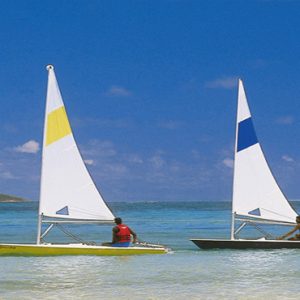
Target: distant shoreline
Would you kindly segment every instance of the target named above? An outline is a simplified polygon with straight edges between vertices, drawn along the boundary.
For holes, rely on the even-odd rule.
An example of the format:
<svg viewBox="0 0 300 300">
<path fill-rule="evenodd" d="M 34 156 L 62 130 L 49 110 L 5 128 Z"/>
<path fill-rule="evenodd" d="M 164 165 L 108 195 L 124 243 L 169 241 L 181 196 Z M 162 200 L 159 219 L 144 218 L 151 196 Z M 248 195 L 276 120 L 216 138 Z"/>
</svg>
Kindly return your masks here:
<svg viewBox="0 0 300 300">
<path fill-rule="evenodd" d="M 4 194 L 0 194 L 0 203 L 16 203 L 25 202 L 29 202 L 29 200 L 19 197 L 11 195 Z"/>
<path fill-rule="evenodd" d="M 11 199 L 13 200 L 7 199 L 9 200 L 0 200 L 0 203 L 17 203 L 28 202 L 30 201 L 24 200 L 19 200 Z"/>
</svg>

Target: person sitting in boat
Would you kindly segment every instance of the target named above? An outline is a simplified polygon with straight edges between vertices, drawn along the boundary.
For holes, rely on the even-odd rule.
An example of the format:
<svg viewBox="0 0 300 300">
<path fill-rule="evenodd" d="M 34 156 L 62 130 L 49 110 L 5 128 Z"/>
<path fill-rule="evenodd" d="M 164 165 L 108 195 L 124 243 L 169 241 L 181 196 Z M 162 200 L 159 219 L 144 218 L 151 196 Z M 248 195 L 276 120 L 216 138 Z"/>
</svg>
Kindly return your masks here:
<svg viewBox="0 0 300 300">
<path fill-rule="evenodd" d="M 113 229 L 112 244 L 112 246 L 117 247 L 127 247 L 130 245 L 131 239 L 131 234 L 133 237 L 133 243 L 136 243 L 137 237 L 136 233 L 133 231 L 126 225 L 122 223 L 122 219 L 119 217 L 118 217 L 114 219 L 116 225 Z"/>
<path fill-rule="evenodd" d="M 284 239 L 288 237 L 298 230 L 300 231 L 300 215 L 296 217 L 296 221 L 297 225 L 290 231 L 284 235 L 278 238 L 279 240 Z M 300 240 L 300 234 L 294 234 L 296 235 L 288 239 L 289 240 Z"/>
<path fill-rule="evenodd" d="M 136 243 L 137 239 L 137 236 L 135 232 L 131 230 L 128 226 L 122 223 L 122 219 L 119 217 L 115 217 L 114 221 L 116 225 L 112 230 L 112 242 L 110 243 L 103 243 L 101 244 L 105 246 L 122 247 L 126 247 L 130 246 L 131 238 L 131 234 L 133 237 L 132 243 Z"/>
</svg>

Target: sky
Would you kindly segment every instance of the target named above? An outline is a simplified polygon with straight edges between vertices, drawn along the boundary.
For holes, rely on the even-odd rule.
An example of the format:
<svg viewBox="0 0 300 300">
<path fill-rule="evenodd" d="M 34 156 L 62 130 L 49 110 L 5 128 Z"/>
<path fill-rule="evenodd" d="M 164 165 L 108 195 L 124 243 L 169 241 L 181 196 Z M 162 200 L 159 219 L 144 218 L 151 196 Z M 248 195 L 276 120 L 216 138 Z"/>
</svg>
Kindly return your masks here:
<svg viewBox="0 0 300 300">
<path fill-rule="evenodd" d="M 243 79 L 256 131 L 272 171 L 285 194 L 291 199 L 300 199 L 300 124 L 298 116 L 300 112 L 300 1 L 196 1 L 163 0 L 157 1 L 92 1 L 13 1 L 2 0 L 0 4 L 0 110 L 1 114 L 0 133 L 0 193 L 12 194 L 34 200 L 39 200 L 42 137 L 47 83 L 46 64 L 53 64 L 75 138 L 87 166 L 106 201 L 207 201 L 230 200 L 232 193 L 233 157 L 237 94 L 237 78 Z"/>
</svg>

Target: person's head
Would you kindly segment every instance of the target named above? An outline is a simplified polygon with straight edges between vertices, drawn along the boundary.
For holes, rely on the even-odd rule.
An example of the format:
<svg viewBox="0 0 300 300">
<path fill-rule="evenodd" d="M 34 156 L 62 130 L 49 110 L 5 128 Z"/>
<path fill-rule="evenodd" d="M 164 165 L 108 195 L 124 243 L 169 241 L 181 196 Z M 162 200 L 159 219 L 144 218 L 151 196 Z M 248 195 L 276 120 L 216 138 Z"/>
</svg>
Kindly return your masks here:
<svg viewBox="0 0 300 300">
<path fill-rule="evenodd" d="M 117 225 L 122 224 L 122 219 L 120 217 L 116 217 L 114 220 L 114 221 Z"/>
<path fill-rule="evenodd" d="M 298 224 L 300 224 L 300 216 L 299 214 L 296 218 L 297 225 Z"/>
</svg>

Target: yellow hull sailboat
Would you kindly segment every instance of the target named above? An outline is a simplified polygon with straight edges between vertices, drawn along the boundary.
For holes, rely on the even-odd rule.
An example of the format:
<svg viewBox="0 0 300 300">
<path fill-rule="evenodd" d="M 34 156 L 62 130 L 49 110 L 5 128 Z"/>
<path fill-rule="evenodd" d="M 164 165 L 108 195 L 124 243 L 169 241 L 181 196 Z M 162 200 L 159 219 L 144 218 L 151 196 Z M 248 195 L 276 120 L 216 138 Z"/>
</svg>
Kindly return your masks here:
<svg viewBox="0 0 300 300">
<path fill-rule="evenodd" d="M 147 247 L 140 247 L 136 246 L 132 247 L 119 247 L 93 246 L 82 244 L 67 244 L 63 245 L 53 244 L 42 244 L 38 245 L 34 244 L 0 244 L 0 256 L 50 256 L 73 255 L 82 255 L 105 256 L 124 256 L 133 255 L 156 254 L 163 254 L 167 252 L 166 248 L 160 247 L 153 248 Z"/>
<path fill-rule="evenodd" d="M 45 243 L 43 239 L 50 231 L 54 227 L 62 228 L 65 223 L 80 224 L 113 224 L 115 217 L 96 187 L 88 171 L 82 158 L 74 138 L 56 78 L 53 66 L 47 66 L 48 74 L 48 81 L 44 128 L 41 179 L 39 207 L 38 230 L 36 244 L 0 244 L 0 255 L 23 256 L 73 255 L 101 255 L 105 256 L 114 255 L 162 254 L 167 252 L 166 248 L 160 245 L 155 245 L 144 243 L 126 247 L 119 247 L 90 245 L 89 243 L 67 244 L 53 244 Z M 43 224 L 47 224 L 48 227 L 43 231 Z M 73 233 L 70 236 L 74 237 Z"/>
</svg>

